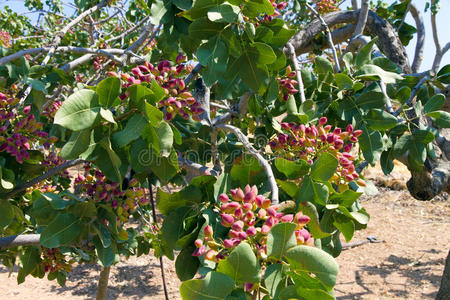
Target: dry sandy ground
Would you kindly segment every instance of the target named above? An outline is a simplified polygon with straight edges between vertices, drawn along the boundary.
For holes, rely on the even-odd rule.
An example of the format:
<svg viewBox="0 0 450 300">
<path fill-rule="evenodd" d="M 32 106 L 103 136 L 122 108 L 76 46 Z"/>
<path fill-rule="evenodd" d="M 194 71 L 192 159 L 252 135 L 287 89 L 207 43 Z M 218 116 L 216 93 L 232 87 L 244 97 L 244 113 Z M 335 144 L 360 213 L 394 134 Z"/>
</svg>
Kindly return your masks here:
<svg viewBox="0 0 450 300">
<path fill-rule="evenodd" d="M 404 185 L 406 173 L 404 169 L 399 169 L 391 176 L 386 178 L 378 169 L 373 169 L 366 175 L 381 186 L 379 195 L 362 198 L 362 203 L 372 217 L 367 229 L 356 233 L 353 241 L 365 240 L 367 236 L 373 235 L 385 242 L 367 244 L 344 251 L 337 260 L 340 266 L 336 295 L 338 299 L 434 299 L 440 284 L 445 258 L 450 248 L 450 202 L 447 194 L 429 202 L 421 202 L 410 197 L 407 191 L 400 190 Z M 0 279 L 2 283 L 0 291 L 0 299 L 82 299 L 95 298 L 95 293 L 99 267 L 94 265 L 88 266 L 76 266 L 68 279 L 66 287 L 59 287 L 56 283 L 29 277 L 18 287 L 16 283 L 17 273 L 13 272 L 9 278 L 5 267 L 0 267 Z M 119 264 L 112 269 L 108 295 L 110 299 L 164 299 L 160 278 L 159 262 L 152 255 L 128 260 Z M 178 292 L 179 282 L 174 271 L 174 264 L 165 258 L 169 289 L 170 299 L 179 299 Z"/>
</svg>

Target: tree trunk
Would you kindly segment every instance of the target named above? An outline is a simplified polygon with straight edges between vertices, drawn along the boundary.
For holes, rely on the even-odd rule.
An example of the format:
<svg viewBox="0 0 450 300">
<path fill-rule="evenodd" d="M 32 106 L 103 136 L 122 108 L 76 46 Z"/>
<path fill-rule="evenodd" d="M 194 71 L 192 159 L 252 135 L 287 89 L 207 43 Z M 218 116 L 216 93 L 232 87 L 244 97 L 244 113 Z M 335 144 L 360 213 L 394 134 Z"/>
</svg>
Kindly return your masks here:
<svg viewBox="0 0 450 300">
<path fill-rule="evenodd" d="M 436 300 L 446 300 L 450 299 L 450 250 L 447 256 L 443 274 L 441 281 L 441 283 L 440 288 L 436 297 Z"/>
</svg>

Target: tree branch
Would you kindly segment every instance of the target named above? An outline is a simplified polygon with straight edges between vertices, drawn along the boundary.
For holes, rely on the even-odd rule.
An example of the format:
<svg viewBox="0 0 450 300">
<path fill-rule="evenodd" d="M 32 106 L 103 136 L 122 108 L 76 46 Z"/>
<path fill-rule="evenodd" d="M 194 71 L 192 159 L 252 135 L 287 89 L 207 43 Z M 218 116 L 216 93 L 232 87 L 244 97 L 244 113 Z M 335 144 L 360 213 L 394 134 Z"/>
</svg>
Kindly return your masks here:
<svg viewBox="0 0 450 300">
<path fill-rule="evenodd" d="M 272 195 L 271 199 L 273 204 L 275 205 L 279 203 L 278 194 L 278 187 L 272 170 L 270 165 L 267 161 L 250 143 L 246 136 L 237 128 L 231 125 L 223 124 L 217 124 L 216 128 L 225 130 L 233 133 L 239 140 L 243 145 L 247 151 L 249 151 L 252 156 L 256 158 L 265 171 L 272 190 Z"/>
<path fill-rule="evenodd" d="M 423 59 L 423 54 L 425 42 L 425 29 L 423 19 L 421 13 L 411 1 L 409 4 L 409 10 L 412 16 L 415 21 L 417 32 L 417 40 L 416 44 L 414 57 L 413 62 L 411 68 L 413 73 L 418 72 Z"/>
<path fill-rule="evenodd" d="M 299 91 L 301 104 L 305 102 L 306 100 L 305 94 L 304 91 L 304 87 L 302 79 L 302 77 L 300 69 L 298 65 L 297 58 L 295 52 L 295 50 L 292 44 L 288 42 L 287 45 L 288 48 L 290 52 L 290 56 L 291 60 L 293 63 L 296 74 L 299 87 Z"/>
<path fill-rule="evenodd" d="M 45 173 L 17 187 L 11 191 L 1 196 L 2 198 L 9 199 L 13 197 L 19 193 L 24 191 L 28 188 L 33 186 L 59 173 L 69 168 L 82 163 L 86 161 L 79 159 L 75 159 L 66 162 L 55 167 L 49 170 Z"/>
<path fill-rule="evenodd" d="M 20 246 L 40 245 L 40 234 L 27 234 L 23 235 L 13 235 L 15 236 L 4 237 L 0 238 L 0 249 L 5 249 Z"/>
<path fill-rule="evenodd" d="M 322 26 L 325 30 L 327 35 L 327 39 L 332 52 L 335 63 L 336 69 L 337 72 L 340 73 L 339 59 L 338 58 L 335 46 L 334 45 L 332 37 L 331 32 L 327 24 L 320 14 L 310 5 L 306 2 L 305 2 L 307 7 L 318 17 L 320 21 Z"/>
<path fill-rule="evenodd" d="M 405 50 L 394 29 L 389 23 L 374 12 L 369 10 L 365 29 L 365 33 L 370 35 L 379 37 L 379 44 L 382 51 L 387 57 L 401 68 L 404 73 L 412 73 Z M 332 35 L 333 40 L 337 43 L 342 43 L 350 38 L 354 31 L 355 25 L 349 25 L 356 23 L 359 17 L 359 9 L 352 11 L 341 11 L 329 13 L 322 17 L 328 26 L 335 26 L 341 24 L 350 24 L 348 25 L 334 31 Z M 322 31 L 322 25 L 320 20 L 314 20 L 306 27 L 293 36 L 289 42 L 294 46 L 297 55 L 311 51 L 315 47 L 314 42 L 315 37 Z M 288 56 L 290 50 L 284 46 L 283 52 Z M 321 45 L 326 49 L 330 45 Z"/>
<path fill-rule="evenodd" d="M 428 78 L 427 76 L 424 76 L 416 85 L 411 92 L 410 96 L 406 102 L 392 114 L 397 117 L 403 109 L 403 105 L 410 106 L 416 94 L 421 86 Z"/>
<path fill-rule="evenodd" d="M 367 0 L 361 0 L 361 7 L 359 15 L 358 22 L 356 26 L 355 30 L 353 34 L 352 39 L 355 38 L 355 37 L 363 34 L 365 26 L 366 26 L 369 8 L 369 1 Z"/>
</svg>

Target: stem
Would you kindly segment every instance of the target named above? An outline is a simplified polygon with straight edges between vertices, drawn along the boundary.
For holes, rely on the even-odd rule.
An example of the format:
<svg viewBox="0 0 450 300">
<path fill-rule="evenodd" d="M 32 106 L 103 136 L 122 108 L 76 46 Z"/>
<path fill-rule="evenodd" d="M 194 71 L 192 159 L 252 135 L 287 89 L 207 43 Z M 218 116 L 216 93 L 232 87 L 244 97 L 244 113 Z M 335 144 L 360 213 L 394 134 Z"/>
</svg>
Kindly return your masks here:
<svg viewBox="0 0 450 300">
<path fill-rule="evenodd" d="M 287 46 L 289 49 L 291 55 L 290 57 L 293 63 L 297 77 L 297 79 L 299 87 L 299 92 L 300 96 L 301 104 L 305 102 L 306 100 L 304 92 L 304 86 L 303 84 L 301 72 L 299 67 L 298 64 L 294 46 L 290 43 L 288 41 Z"/>
<path fill-rule="evenodd" d="M 21 192 L 26 190 L 26 189 L 35 185 L 46 179 L 51 177 L 69 168 L 82 163 L 85 161 L 81 159 L 75 159 L 66 162 L 56 167 L 51 169 L 45 173 L 27 182 L 22 185 L 17 187 L 10 192 L 0 197 L 3 198 L 8 199 L 13 197 L 17 194 Z"/>
<path fill-rule="evenodd" d="M 427 80 L 427 76 L 424 76 L 413 89 L 411 92 L 409 99 L 396 111 L 392 114 L 395 116 L 398 116 L 403 109 L 404 104 L 405 105 L 410 106 L 417 92 L 423 83 Z"/>
<path fill-rule="evenodd" d="M 341 72 L 339 64 L 339 60 L 337 54 L 336 49 L 334 45 L 332 37 L 331 32 L 327 24 L 322 17 L 311 5 L 306 2 L 306 6 L 318 17 L 320 21 L 322 26 L 325 30 L 327 34 L 327 38 L 331 49 L 333 54 L 334 61 L 335 61 L 336 70 L 339 74 Z"/>
<path fill-rule="evenodd" d="M 110 271 L 110 266 L 106 266 L 108 267 L 103 267 L 100 273 L 99 278 L 97 291 L 96 300 L 106 300 L 107 298 L 107 289 Z"/>
<path fill-rule="evenodd" d="M 237 128 L 231 125 L 223 124 L 214 125 L 216 128 L 226 130 L 232 132 L 239 140 L 243 145 L 247 151 L 249 151 L 251 155 L 257 159 L 259 163 L 264 169 L 271 187 L 272 192 L 272 196 L 271 200 L 274 205 L 279 204 L 278 188 L 272 169 L 270 165 L 266 159 L 251 145 L 247 137 Z"/>
<path fill-rule="evenodd" d="M 153 195 L 153 189 L 150 177 L 148 177 L 147 180 L 149 188 L 149 194 L 150 200 L 152 207 L 153 222 L 156 223 L 157 221 L 156 206 Z M 161 273 L 162 280 L 163 282 L 163 286 L 165 298 L 167 300 L 169 300 L 169 298 L 166 281 L 165 274 L 163 259 L 163 255 L 159 257 Z"/>
</svg>

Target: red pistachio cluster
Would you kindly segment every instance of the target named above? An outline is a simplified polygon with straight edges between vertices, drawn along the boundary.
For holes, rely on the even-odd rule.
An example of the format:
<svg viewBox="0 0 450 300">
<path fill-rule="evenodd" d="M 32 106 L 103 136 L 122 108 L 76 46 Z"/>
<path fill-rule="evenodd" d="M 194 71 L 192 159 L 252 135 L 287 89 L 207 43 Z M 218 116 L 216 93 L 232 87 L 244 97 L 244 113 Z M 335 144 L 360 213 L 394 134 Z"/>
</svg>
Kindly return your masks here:
<svg viewBox="0 0 450 300">
<path fill-rule="evenodd" d="M 327 121 L 327 117 L 321 117 L 317 126 L 289 123 L 280 123 L 285 133 L 279 133 L 277 137 L 273 138 L 269 143 L 274 154 L 284 157 L 291 160 L 296 159 L 300 159 L 305 161 L 312 165 L 317 158 L 324 153 L 330 153 L 338 159 L 339 163 L 336 173 L 331 180 L 337 185 L 345 184 L 355 180 L 360 185 L 365 185 L 362 180 L 358 180 L 359 175 L 355 170 L 353 161 L 357 158 L 350 153 L 354 146 L 358 141 L 358 137 L 362 134 L 362 130 L 354 130 L 352 125 L 350 124 L 343 130 L 337 127 L 333 129 L 331 125 L 326 125 Z"/>
<path fill-rule="evenodd" d="M 172 66 L 168 60 L 161 61 L 156 67 L 147 61 L 143 64 L 132 69 L 132 74 L 121 74 L 120 76 L 124 81 L 121 87 L 126 88 L 134 84 L 139 84 L 144 82 L 151 83 L 153 79 L 164 89 L 166 97 L 158 103 L 158 107 L 163 108 L 164 112 L 164 120 L 169 121 L 178 114 L 185 119 L 188 119 L 191 114 L 194 120 L 199 121 L 199 116 L 203 111 L 198 102 L 194 99 L 192 95 L 187 89 L 184 83 L 183 77 L 191 71 L 192 66 L 184 64 L 186 57 L 180 54 L 176 59 L 176 66 Z M 128 93 L 124 93 L 119 96 L 123 101 L 129 96 Z M 107 73 L 111 76 L 120 77 L 114 72 Z"/>
<path fill-rule="evenodd" d="M 221 224 L 225 227 L 230 228 L 228 238 L 219 243 L 214 240 L 211 226 L 206 226 L 204 230 L 204 240 L 198 239 L 195 241 L 196 249 L 192 255 L 197 256 L 205 255 L 205 259 L 216 262 L 226 257 L 226 255 L 243 241 L 246 241 L 256 249 L 257 254 L 260 259 L 267 259 L 266 249 L 267 235 L 273 226 L 279 223 L 293 223 L 297 224 L 295 235 L 297 239 L 297 244 L 304 244 L 312 246 L 314 241 L 310 234 L 304 227 L 310 220 L 309 216 L 303 215 L 301 211 L 294 215 L 278 212 L 278 206 L 271 206 L 271 201 L 263 196 L 258 194 L 258 189 L 254 186 L 247 185 L 244 190 L 238 188 L 230 191 L 231 198 L 226 194 L 222 194 L 218 197 L 221 204 L 219 209 L 221 214 Z"/>
<path fill-rule="evenodd" d="M 294 94 L 298 92 L 298 90 L 294 87 L 298 84 L 298 80 L 292 79 L 296 77 L 296 73 L 292 71 L 291 66 L 288 66 L 286 69 L 285 75 L 277 78 L 278 83 L 279 87 L 278 99 L 281 101 L 287 101 L 289 98 L 289 96 Z"/>
<path fill-rule="evenodd" d="M 7 47 L 9 47 L 12 45 L 10 44 L 11 38 L 11 34 L 10 36 L 9 32 L 0 30 L 0 45 Z"/>
<path fill-rule="evenodd" d="M 59 108 L 62 106 L 62 101 L 61 101 L 57 100 L 59 101 L 54 101 L 46 104 L 43 109 L 42 114 L 42 115 L 47 117 L 49 119 L 54 119 L 54 117 Z"/>
<path fill-rule="evenodd" d="M 265 15 L 261 22 L 268 23 L 272 21 L 272 19 L 277 17 L 281 15 L 282 14 L 278 11 L 285 9 L 286 8 L 288 3 L 284 1 L 280 1 L 279 3 L 276 3 L 276 0 L 270 0 L 271 3 L 274 8 L 274 14 L 270 15 Z"/>
<path fill-rule="evenodd" d="M 65 255 L 61 253 L 59 249 L 55 248 L 49 249 L 50 248 L 41 247 L 42 251 L 42 264 L 44 268 L 44 272 L 48 272 L 52 273 L 63 270 L 67 272 L 72 272 L 72 264 L 76 261 L 72 260 L 67 261 Z"/>
<path fill-rule="evenodd" d="M 338 11 L 339 9 L 338 4 L 339 4 L 337 0 L 317 0 L 316 3 L 316 7 L 317 11 L 321 14 L 326 14 L 334 11 Z"/>
<path fill-rule="evenodd" d="M 38 143 L 48 149 L 52 143 L 56 142 L 57 138 L 55 137 L 49 137 L 47 132 L 41 131 L 44 123 L 37 122 L 34 115 L 30 113 L 31 111 L 31 106 L 26 106 L 19 112 L 15 112 L 14 108 L 17 104 L 19 100 L 14 97 L 10 97 L 0 92 L 0 152 L 4 151 L 15 158 L 17 162 L 21 163 L 25 160 L 29 159 L 29 151 L 34 143 Z"/>
<path fill-rule="evenodd" d="M 90 167 L 88 163 L 85 167 L 86 176 L 79 174 L 75 180 L 75 184 L 79 187 L 81 193 L 85 193 L 87 197 L 98 203 L 107 203 L 113 208 L 117 215 L 117 221 L 126 222 L 131 214 L 137 209 L 138 205 L 145 205 L 149 203 L 148 199 L 145 196 L 145 189 L 135 186 L 139 183 L 136 179 L 132 179 L 129 184 L 130 187 L 124 191 L 120 189 L 119 183 L 115 182 L 111 182 L 107 180 L 103 173 L 97 170 L 90 172 Z"/>
</svg>

